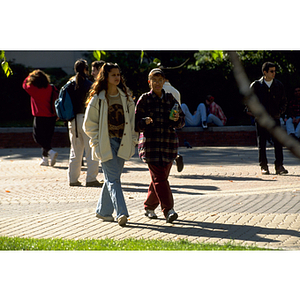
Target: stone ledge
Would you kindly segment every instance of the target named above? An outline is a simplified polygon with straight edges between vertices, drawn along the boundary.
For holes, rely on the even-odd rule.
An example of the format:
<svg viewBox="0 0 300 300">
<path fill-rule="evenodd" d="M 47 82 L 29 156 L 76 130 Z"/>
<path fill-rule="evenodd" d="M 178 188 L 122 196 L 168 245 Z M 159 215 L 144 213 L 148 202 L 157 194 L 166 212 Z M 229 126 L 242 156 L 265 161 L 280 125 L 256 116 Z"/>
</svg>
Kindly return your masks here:
<svg viewBox="0 0 300 300">
<path fill-rule="evenodd" d="M 32 135 L 33 131 L 33 127 L 22 127 L 8 128 L 2 127 L 0 130 L 0 148 L 33 148 L 40 147 L 34 140 Z M 67 127 L 55 127 L 55 129 L 52 141 L 52 147 L 70 147 L 68 131 Z"/>
<path fill-rule="evenodd" d="M 184 140 L 188 141 L 191 145 L 195 147 L 204 146 L 257 146 L 256 135 L 256 126 L 224 126 L 220 127 L 208 127 L 206 130 L 201 127 L 185 127 L 176 131 L 179 139 L 179 146 L 184 147 Z"/>
<path fill-rule="evenodd" d="M 256 127 L 254 126 L 248 125 L 250 126 L 241 125 L 239 126 L 220 126 L 222 127 L 215 126 L 209 127 L 206 129 L 201 128 L 203 127 L 183 127 L 183 128 L 178 130 L 178 132 L 201 132 L 205 131 L 214 132 L 231 132 L 250 131 L 256 131 Z"/>
<path fill-rule="evenodd" d="M 180 147 L 184 147 L 184 140 L 186 139 L 193 147 L 206 146 L 256 146 L 256 130 L 255 126 L 226 126 L 222 127 L 209 127 L 208 129 L 204 129 L 201 127 L 185 127 L 177 131 Z M 39 145 L 34 142 L 32 135 L 32 127 L 7 128 L 3 127 L 0 130 L 0 148 L 20 148 L 39 147 Z M 52 142 L 52 147 L 69 147 L 70 145 L 67 127 L 55 127 L 55 130 Z"/>
<path fill-rule="evenodd" d="M 33 131 L 33 127 L 0 127 L 0 133 L 28 133 L 28 132 L 32 133 Z M 68 132 L 68 131 L 67 127 L 55 127 L 55 132 L 60 132 L 65 133 L 63 132 Z"/>
</svg>

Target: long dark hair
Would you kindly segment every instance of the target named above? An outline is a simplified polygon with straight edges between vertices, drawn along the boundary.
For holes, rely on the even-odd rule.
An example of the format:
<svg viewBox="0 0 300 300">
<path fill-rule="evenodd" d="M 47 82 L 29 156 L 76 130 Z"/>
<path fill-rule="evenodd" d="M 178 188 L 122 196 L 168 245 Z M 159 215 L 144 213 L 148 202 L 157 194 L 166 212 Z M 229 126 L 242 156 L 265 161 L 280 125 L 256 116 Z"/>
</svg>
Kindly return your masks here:
<svg viewBox="0 0 300 300">
<path fill-rule="evenodd" d="M 87 104 L 89 103 L 92 97 L 96 94 L 98 94 L 103 90 L 107 91 L 108 87 L 108 75 L 111 70 L 115 68 L 118 68 L 121 74 L 121 72 L 121 70 L 118 64 L 114 63 L 105 63 L 101 68 L 98 75 L 96 80 L 91 87 L 86 103 Z M 120 82 L 118 86 L 126 95 L 128 99 L 128 88 L 125 83 L 125 80 L 122 75 L 121 76 Z"/>
<path fill-rule="evenodd" d="M 39 69 L 38 69 L 36 70 L 35 70 L 30 73 L 29 72 L 29 77 L 27 80 L 27 84 L 35 86 L 38 88 L 47 88 L 47 87 L 50 83 L 50 77 L 46 73 Z"/>
<path fill-rule="evenodd" d="M 76 61 L 74 65 L 74 70 L 76 74 L 75 79 L 76 84 L 75 86 L 75 90 L 78 89 L 85 80 L 87 76 L 86 75 L 85 71 L 88 70 L 88 65 L 87 61 L 83 59 L 80 59 Z"/>
</svg>

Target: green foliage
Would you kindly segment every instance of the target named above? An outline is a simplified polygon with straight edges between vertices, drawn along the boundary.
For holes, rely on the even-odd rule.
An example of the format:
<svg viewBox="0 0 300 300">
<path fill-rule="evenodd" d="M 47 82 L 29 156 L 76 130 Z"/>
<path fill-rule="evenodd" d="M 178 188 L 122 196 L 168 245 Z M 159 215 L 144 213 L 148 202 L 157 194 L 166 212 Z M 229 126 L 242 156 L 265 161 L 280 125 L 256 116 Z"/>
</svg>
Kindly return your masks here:
<svg viewBox="0 0 300 300">
<path fill-rule="evenodd" d="M 215 50 L 211 51 L 199 51 L 195 53 L 194 54 L 195 63 L 189 64 L 188 68 L 190 69 L 199 70 L 206 68 L 211 69 L 213 69 L 221 65 L 225 60 L 224 52 L 219 50 Z"/>
<path fill-rule="evenodd" d="M 93 55 L 96 61 L 100 61 L 101 59 L 102 54 L 105 55 L 106 55 L 106 52 L 101 50 L 102 51 L 98 50 L 95 50 L 97 51 L 93 51 Z"/>
<path fill-rule="evenodd" d="M 7 77 L 13 74 L 12 70 L 9 65 L 7 61 L 6 62 L 5 51 L 1 50 L 0 51 L 0 61 L 2 61 L 1 65 L 4 72 L 4 73 Z"/>
<path fill-rule="evenodd" d="M 198 251 L 205 250 L 203 251 L 211 250 L 215 251 L 242 250 L 268 250 L 266 249 L 249 246 L 242 246 L 233 242 L 229 242 L 223 245 L 203 243 L 192 243 L 184 239 L 176 241 L 155 240 L 135 239 L 130 238 L 130 239 L 119 240 L 109 239 L 97 240 L 93 239 L 77 240 L 70 240 L 51 238 L 53 239 L 41 239 L 10 237 L 0 237 L 0 250 L 8 250 L 6 251 L 19 250 L 27 251 L 36 250 L 38 251 L 43 250 L 75 250 L 77 251 L 82 250 L 87 251 L 85 250 L 128 251 L 137 251 L 141 250 L 146 251 L 152 250 L 159 251 L 164 251 L 168 250 L 173 251 Z"/>
<path fill-rule="evenodd" d="M 141 54 L 140 65 L 143 61 L 144 55 L 144 51 L 141 51 Z"/>
<path fill-rule="evenodd" d="M 219 50 L 203 51 L 156 51 L 152 50 L 130 51 L 110 51 L 97 50 L 93 51 L 87 51 L 85 57 L 90 65 L 95 60 L 100 60 L 119 63 L 127 85 L 131 89 L 136 101 L 144 93 L 149 91 L 148 74 L 151 68 L 162 67 L 171 83 L 181 93 L 182 103 L 186 103 L 192 112 L 196 109 L 199 103 L 204 101 L 206 95 L 210 94 L 214 96 L 217 102 L 223 109 L 228 119 L 228 125 L 243 125 L 250 124 L 250 119 L 244 112 L 243 98 L 239 92 L 232 71 L 232 66 L 227 52 Z M 250 82 L 262 76 L 261 67 L 264 61 L 272 61 L 278 65 L 276 77 L 283 82 L 288 97 L 290 97 L 294 87 L 300 83 L 300 51 L 250 51 L 242 50 L 237 52 L 244 66 Z M 3 104 L 0 113 L 1 121 L 26 119 L 31 118 L 29 97 L 22 88 L 22 82 L 28 74 L 32 68 L 19 65 L 9 61 L 10 68 L 15 75 L 7 77 L 4 72 L 0 72 L 1 87 L 0 92 L 0 98 Z M 46 73 L 50 75 L 51 81 L 59 88 L 68 81 L 70 75 L 65 74 L 61 69 L 44 69 Z M 4 51 L 0 51 L 0 62 L 5 56 Z"/>
</svg>

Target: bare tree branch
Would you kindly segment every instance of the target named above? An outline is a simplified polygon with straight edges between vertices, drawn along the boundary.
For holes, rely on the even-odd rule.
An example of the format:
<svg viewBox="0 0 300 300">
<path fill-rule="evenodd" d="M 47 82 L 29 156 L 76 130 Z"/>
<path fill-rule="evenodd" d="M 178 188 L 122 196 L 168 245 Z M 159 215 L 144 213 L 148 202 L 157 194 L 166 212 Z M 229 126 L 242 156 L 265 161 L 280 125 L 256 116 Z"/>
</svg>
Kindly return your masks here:
<svg viewBox="0 0 300 300">
<path fill-rule="evenodd" d="M 228 51 L 231 61 L 234 66 L 233 70 L 234 74 L 236 80 L 241 94 L 244 95 L 244 99 L 245 103 L 256 118 L 257 122 L 263 127 L 268 130 L 273 137 L 277 139 L 280 143 L 291 151 L 296 157 L 300 158 L 300 143 L 294 138 L 288 135 L 280 126 L 276 126 L 275 122 L 267 112 L 264 107 L 260 102 L 255 94 L 250 87 L 250 83 L 248 78 L 242 65 L 236 52 L 234 51 Z"/>
<path fill-rule="evenodd" d="M 162 69 L 166 70 L 177 69 L 182 67 L 191 59 L 189 58 L 187 59 L 185 59 L 187 60 L 178 66 L 172 67 L 167 67 L 161 66 Z"/>
</svg>

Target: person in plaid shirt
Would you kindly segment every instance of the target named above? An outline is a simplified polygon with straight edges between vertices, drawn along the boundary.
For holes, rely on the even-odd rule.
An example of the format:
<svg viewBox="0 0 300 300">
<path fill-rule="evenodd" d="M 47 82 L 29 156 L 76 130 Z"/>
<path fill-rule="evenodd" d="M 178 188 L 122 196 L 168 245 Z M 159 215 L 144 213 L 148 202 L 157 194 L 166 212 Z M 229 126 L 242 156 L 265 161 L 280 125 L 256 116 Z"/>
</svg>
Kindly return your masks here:
<svg viewBox="0 0 300 300">
<path fill-rule="evenodd" d="M 294 95 L 293 99 L 289 102 L 287 111 L 287 115 L 286 128 L 288 134 L 300 140 L 300 87 L 296 87 L 294 91 Z"/>
<path fill-rule="evenodd" d="M 214 97 L 210 95 L 209 94 L 206 98 L 207 110 L 208 111 L 207 116 L 207 123 L 212 123 L 218 126 L 223 126 L 226 124 L 227 120 L 227 119 L 221 107 L 215 102 L 214 101 Z"/>
<path fill-rule="evenodd" d="M 148 82 L 151 89 L 150 92 L 141 95 L 136 106 L 135 130 L 140 133 L 138 149 L 139 156 L 148 166 L 151 177 L 151 182 L 149 186 L 147 198 L 144 203 L 144 207 L 146 211 L 145 215 L 151 219 L 158 218 L 154 211 L 160 203 L 163 214 L 169 224 L 178 218 L 178 214 L 173 210 L 174 202 L 172 193 L 169 185 L 168 178 L 173 162 L 177 156 L 178 152 L 178 138 L 175 129 L 183 127 L 185 123 L 184 114 L 178 102 L 171 93 L 166 93 L 163 89 L 163 85 L 165 81 L 165 75 L 161 69 L 157 68 L 150 71 L 148 78 Z M 173 121 L 169 118 L 171 110 L 175 103 L 178 104 L 178 111 L 175 115 Z"/>
</svg>

